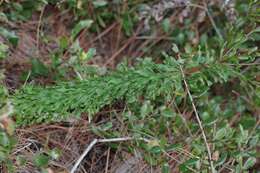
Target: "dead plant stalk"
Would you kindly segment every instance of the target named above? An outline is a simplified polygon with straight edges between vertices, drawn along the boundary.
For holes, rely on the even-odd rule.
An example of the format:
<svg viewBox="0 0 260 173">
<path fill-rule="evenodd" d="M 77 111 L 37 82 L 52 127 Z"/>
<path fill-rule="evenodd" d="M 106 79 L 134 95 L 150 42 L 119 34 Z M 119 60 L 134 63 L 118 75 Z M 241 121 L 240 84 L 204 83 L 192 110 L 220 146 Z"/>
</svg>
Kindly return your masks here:
<svg viewBox="0 0 260 173">
<path fill-rule="evenodd" d="M 116 142 L 120 142 L 134 140 L 137 140 L 132 137 L 120 137 L 122 138 L 118 138 L 104 139 L 94 139 L 88 146 L 79 158 L 71 170 L 70 173 L 75 173 L 75 172 L 82 161 L 95 145 L 95 144 L 100 143 Z M 141 138 L 137 139 L 138 140 L 142 140 L 146 142 L 149 142 L 149 140 L 144 138 Z"/>
<path fill-rule="evenodd" d="M 213 164 L 211 151 L 209 145 L 207 141 L 207 138 L 205 132 L 203 128 L 202 123 L 198 114 L 194 101 L 189 89 L 188 85 L 186 81 L 184 72 L 181 66 L 182 65 L 179 65 L 181 73 L 182 73 L 183 81 L 185 86 L 190 100 L 196 117 L 198 123 L 201 131 L 202 133 L 203 139 L 207 149 L 208 154 L 208 158 L 211 168 L 211 172 L 214 173 L 215 173 L 215 169 Z"/>
</svg>

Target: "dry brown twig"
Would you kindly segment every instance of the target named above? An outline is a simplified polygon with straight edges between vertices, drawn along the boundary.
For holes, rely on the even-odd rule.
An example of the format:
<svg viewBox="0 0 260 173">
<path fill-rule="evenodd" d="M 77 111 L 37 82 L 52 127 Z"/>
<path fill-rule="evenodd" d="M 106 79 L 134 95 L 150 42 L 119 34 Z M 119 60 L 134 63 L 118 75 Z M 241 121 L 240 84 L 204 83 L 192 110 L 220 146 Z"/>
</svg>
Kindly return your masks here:
<svg viewBox="0 0 260 173">
<path fill-rule="evenodd" d="M 136 139 L 132 137 L 120 137 L 122 138 L 118 138 L 104 139 L 94 139 L 88 146 L 76 162 L 70 172 L 71 173 L 75 173 L 75 172 L 82 161 L 85 157 L 97 143 L 101 143 L 116 142 L 121 142 L 135 140 L 141 140 L 147 142 L 151 141 L 145 138 L 142 138 Z"/>
<path fill-rule="evenodd" d="M 40 33 L 42 21 L 42 19 L 45 9 L 46 6 L 44 5 L 42 9 L 40 14 L 38 23 L 37 28 L 37 34 L 36 38 L 37 42 L 36 40 L 37 44 L 36 45 L 37 47 L 37 56 L 39 56 L 39 45 Z"/>
<path fill-rule="evenodd" d="M 181 66 L 182 65 L 179 65 L 181 73 L 182 73 L 183 81 L 188 94 L 190 100 L 194 111 L 195 113 L 196 118 L 199 125 L 200 129 L 202 133 L 203 139 L 207 149 L 208 154 L 208 158 L 211 168 L 211 172 L 214 173 L 216 172 L 213 164 L 211 151 L 209 145 L 207 141 L 207 138 L 205 132 L 203 128 L 203 126 L 197 111 L 194 101 L 189 89 L 188 85 L 186 81 L 184 72 Z"/>
</svg>

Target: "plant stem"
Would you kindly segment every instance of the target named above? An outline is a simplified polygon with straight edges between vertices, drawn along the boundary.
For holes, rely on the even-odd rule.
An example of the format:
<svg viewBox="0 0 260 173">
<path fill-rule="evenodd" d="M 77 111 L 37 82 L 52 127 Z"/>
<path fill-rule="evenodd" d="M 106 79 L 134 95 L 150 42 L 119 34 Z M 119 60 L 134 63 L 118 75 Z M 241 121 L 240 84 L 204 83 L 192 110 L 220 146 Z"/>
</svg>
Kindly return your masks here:
<svg viewBox="0 0 260 173">
<path fill-rule="evenodd" d="M 208 143 L 207 140 L 204 129 L 203 128 L 202 123 L 199 116 L 195 105 L 194 102 L 193 98 L 191 94 L 187 83 L 185 79 L 185 75 L 181 66 L 182 65 L 179 65 L 182 75 L 185 86 L 190 100 L 194 111 L 195 113 L 196 118 L 199 125 L 200 129 L 202 133 L 203 139 L 207 149 L 208 154 L 208 158 L 211 168 L 211 172 L 214 173 L 215 173 L 215 169 L 213 164 L 211 151 Z"/>
</svg>

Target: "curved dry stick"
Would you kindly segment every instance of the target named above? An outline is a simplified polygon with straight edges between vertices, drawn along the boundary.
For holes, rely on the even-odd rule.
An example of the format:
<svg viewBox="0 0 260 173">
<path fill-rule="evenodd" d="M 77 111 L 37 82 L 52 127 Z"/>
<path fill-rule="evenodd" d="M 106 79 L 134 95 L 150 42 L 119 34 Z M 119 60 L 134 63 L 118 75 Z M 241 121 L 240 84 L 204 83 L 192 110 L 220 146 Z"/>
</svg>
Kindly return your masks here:
<svg viewBox="0 0 260 173">
<path fill-rule="evenodd" d="M 136 138 L 130 137 L 120 137 L 122 138 L 118 138 L 104 139 L 94 139 L 90 144 L 85 150 L 75 164 L 71 170 L 70 173 L 75 173 L 75 172 L 82 161 L 85 157 L 91 150 L 94 146 L 95 144 L 100 143 L 115 142 L 119 142 L 133 140 Z M 146 142 L 149 142 L 149 140 L 144 138 L 140 138 L 136 140 L 142 140 Z"/>
</svg>

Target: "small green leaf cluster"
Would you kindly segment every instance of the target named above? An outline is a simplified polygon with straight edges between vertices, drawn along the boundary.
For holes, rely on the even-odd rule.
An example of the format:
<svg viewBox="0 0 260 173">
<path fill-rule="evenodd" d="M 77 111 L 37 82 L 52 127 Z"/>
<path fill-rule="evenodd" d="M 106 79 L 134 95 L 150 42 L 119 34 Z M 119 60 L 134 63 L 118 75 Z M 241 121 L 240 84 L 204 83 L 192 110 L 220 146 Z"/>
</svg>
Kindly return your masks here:
<svg viewBox="0 0 260 173">
<path fill-rule="evenodd" d="M 2 43 L 0 43 L 0 60 L 2 60 L 6 58 L 7 58 L 7 53 L 8 55 L 7 51 L 8 53 L 8 48 L 9 48 L 6 44 Z"/>
</svg>

